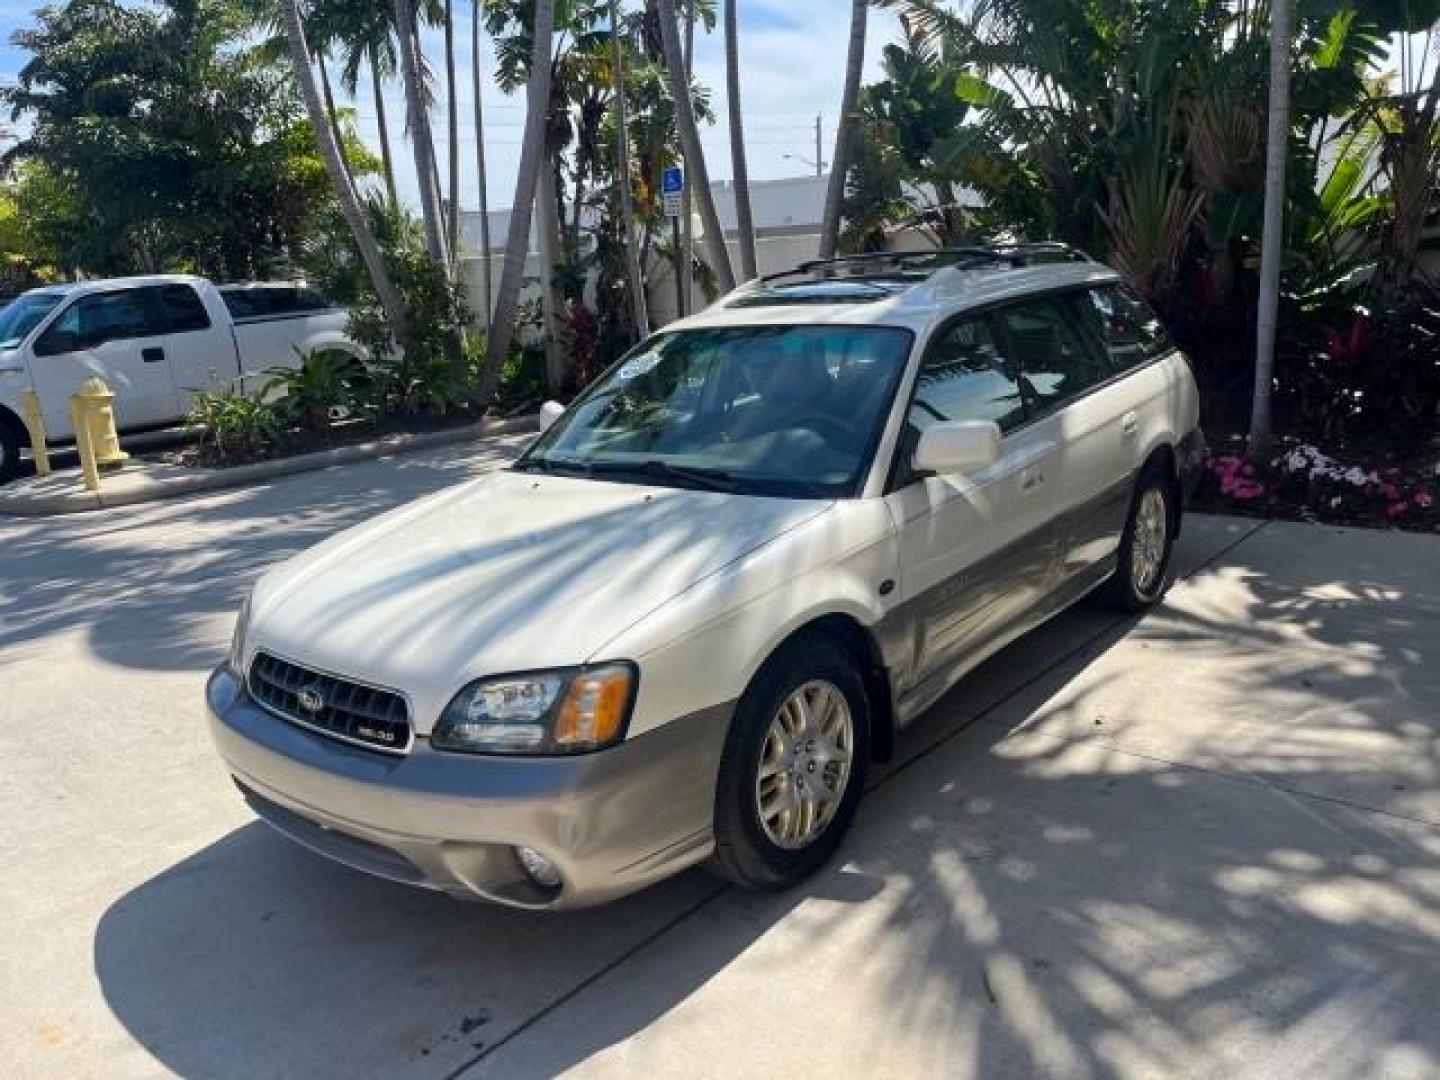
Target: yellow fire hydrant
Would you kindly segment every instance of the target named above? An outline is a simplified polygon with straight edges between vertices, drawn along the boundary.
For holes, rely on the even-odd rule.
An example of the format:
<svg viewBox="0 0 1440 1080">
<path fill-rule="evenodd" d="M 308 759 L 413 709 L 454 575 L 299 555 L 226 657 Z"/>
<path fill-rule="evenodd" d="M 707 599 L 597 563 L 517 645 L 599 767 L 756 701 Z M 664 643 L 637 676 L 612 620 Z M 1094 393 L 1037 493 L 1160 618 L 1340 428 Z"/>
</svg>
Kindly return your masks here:
<svg viewBox="0 0 1440 1080">
<path fill-rule="evenodd" d="M 130 456 L 120 449 L 113 408 L 114 394 L 99 376 L 85 380 L 79 393 L 71 397 L 71 411 L 85 488 L 91 491 L 99 491 L 99 467 L 120 464 Z"/>
</svg>

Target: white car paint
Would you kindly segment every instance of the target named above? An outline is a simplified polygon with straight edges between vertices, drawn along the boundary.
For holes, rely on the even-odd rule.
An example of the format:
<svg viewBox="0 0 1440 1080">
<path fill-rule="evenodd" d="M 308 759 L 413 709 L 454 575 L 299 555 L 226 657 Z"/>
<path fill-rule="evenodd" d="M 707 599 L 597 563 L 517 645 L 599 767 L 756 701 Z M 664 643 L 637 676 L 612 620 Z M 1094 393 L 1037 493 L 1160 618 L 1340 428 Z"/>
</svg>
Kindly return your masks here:
<svg viewBox="0 0 1440 1080">
<path fill-rule="evenodd" d="M 1103 579 L 1116 558 L 1119 524 L 1140 469 L 1158 451 L 1173 469 L 1183 445 L 1197 435 L 1198 399 L 1186 362 L 1172 349 L 1087 390 L 1073 401 L 1008 433 L 990 465 L 892 484 L 892 469 L 926 351 L 958 320 L 1012 300 L 1118 282 L 1114 272 L 1090 262 L 1016 268 L 946 269 L 888 299 L 870 303 L 774 306 L 753 303 L 759 285 L 749 285 L 669 330 L 764 324 L 875 325 L 910 329 L 914 343 L 873 456 L 853 498 L 784 499 L 511 471 L 490 474 L 363 524 L 270 571 L 256 585 L 238 664 L 222 671 L 211 704 L 218 740 L 241 783 L 328 828 L 355 820 L 358 835 L 416 859 L 438 888 L 463 889 L 517 903 L 504 881 L 444 865 L 447 842 L 427 794 L 393 792 L 408 829 L 397 837 L 358 778 L 370 774 L 368 763 L 353 761 L 347 779 L 327 777 L 273 747 L 262 747 L 225 718 L 256 652 L 405 695 L 425 768 L 438 768 L 424 742 L 449 700 L 476 678 L 625 660 L 639 669 L 638 691 L 622 746 L 666 730 L 679 718 L 728 713 L 767 658 L 792 634 L 819 619 L 844 619 L 871 637 L 896 725 L 908 722 L 979 661 Z M 565 852 L 566 822 L 547 826 L 548 851 L 579 876 L 562 903 L 594 903 L 696 862 L 709 852 L 705 822 L 686 819 L 688 831 L 660 851 L 626 851 L 623 871 L 603 863 L 592 846 Z M 475 842 L 529 844 L 542 812 L 532 804 L 510 822 L 489 791 L 478 791 L 490 824 L 454 827 Z M 1117 519 L 1103 530 L 1094 525 L 1097 505 Z M 490 775 L 511 777 L 503 761 Z"/>
<path fill-rule="evenodd" d="M 92 375 L 102 377 L 115 394 L 116 421 L 121 431 L 177 422 L 188 413 L 197 390 L 215 391 L 237 385 L 251 392 L 259 389 L 274 368 L 297 368 L 304 354 L 328 349 L 363 359 L 364 351 L 345 335 L 348 313 L 335 307 L 276 317 L 233 318 L 223 298 L 224 289 L 203 278 L 181 275 L 148 275 L 34 289 L 31 294 L 54 294 L 61 298 L 55 308 L 10 349 L 0 351 L 0 418 L 16 424 L 23 413 L 23 392 L 36 390 L 50 439 L 60 441 L 71 438 L 70 398 Z M 101 295 L 139 296 L 141 291 L 167 287 L 194 290 L 209 322 L 206 328 L 121 337 L 60 352 L 36 349 L 51 329 L 76 316 L 76 306 Z"/>
</svg>

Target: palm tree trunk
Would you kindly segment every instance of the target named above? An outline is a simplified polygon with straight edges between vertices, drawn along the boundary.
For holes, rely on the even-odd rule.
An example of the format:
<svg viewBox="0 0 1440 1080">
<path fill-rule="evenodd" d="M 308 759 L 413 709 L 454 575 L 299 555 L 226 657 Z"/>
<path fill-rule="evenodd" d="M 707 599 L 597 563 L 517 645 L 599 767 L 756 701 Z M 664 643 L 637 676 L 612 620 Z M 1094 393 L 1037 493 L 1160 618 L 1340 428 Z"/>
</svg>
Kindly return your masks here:
<svg viewBox="0 0 1440 1080">
<path fill-rule="evenodd" d="M 1281 265 L 1283 254 L 1283 215 L 1285 196 L 1285 173 L 1289 134 L 1289 85 L 1291 0 L 1273 0 L 1271 9 L 1269 91 L 1264 204 L 1262 232 L 1255 377 L 1248 447 L 1249 457 L 1257 459 L 1268 453 L 1272 435 L 1271 404 Z"/>
<path fill-rule="evenodd" d="M 412 145 L 420 194 L 421 209 L 428 253 L 437 263 L 448 269 L 449 263 L 443 217 L 435 178 L 437 174 L 433 139 L 422 93 L 420 67 L 417 51 L 415 14 L 411 0 L 393 0 L 393 6 Z"/>
<path fill-rule="evenodd" d="M 399 205 L 392 150 L 389 135 L 383 87 L 376 50 L 373 45 L 367 49 L 380 142 L 383 170 L 389 204 L 393 210 Z"/>
<path fill-rule="evenodd" d="M 339 123 L 324 53 L 323 50 L 313 55 L 319 72 L 327 123 L 337 145 L 341 150 L 341 160 L 353 185 L 353 176 L 350 172 L 349 164 L 344 152 L 344 139 Z"/>
<path fill-rule="evenodd" d="M 704 241 L 708 260 L 723 293 L 731 291 L 735 284 L 734 277 L 709 182 L 690 95 L 690 86 L 685 77 L 674 0 L 658 0 L 661 29 L 667 73 L 675 109 L 677 130 L 683 150 L 687 175 L 687 184 L 693 191 L 700 210 L 705 230 Z"/>
<path fill-rule="evenodd" d="M 841 211 L 850 157 L 850 146 L 855 128 L 855 115 L 863 66 L 866 30 L 867 0 L 854 0 L 844 87 L 822 223 L 819 251 L 820 258 L 832 258 L 837 246 Z"/>
<path fill-rule="evenodd" d="M 343 160 L 340 148 L 326 119 L 325 107 L 312 70 L 310 54 L 306 43 L 297 0 L 284 0 L 283 9 L 289 46 L 296 79 L 303 96 L 316 140 L 340 206 L 397 343 L 403 348 L 409 337 L 405 305 L 389 274 L 382 254 L 358 201 Z"/>
<path fill-rule="evenodd" d="M 733 181 L 742 276 L 747 281 L 757 276 L 756 246 L 750 194 L 741 105 L 738 51 L 738 0 L 725 0 L 724 22 L 727 90 Z"/>
<path fill-rule="evenodd" d="M 487 402 L 494 393 L 501 369 L 513 339 L 513 325 L 528 252 L 531 217 L 539 171 L 545 157 L 548 111 L 551 97 L 554 0 L 535 0 L 533 32 L 533 49 L 527 91 L 527 112 L 502 273 L 488 335 L 487 361 L 480 389 L 480 402 Z"/>
<path fill-rule="evenodd" d="M 453 0 L 445 0 L 445 18 L 444 41 L 447 78 L 448 110 L 447 114 L 448 130 L 448 182 L 447 249 L 452 259 L 459 260 L 459 123 L 454 35 Z"/>
<path fill-rule="evenodd" d="M 634 218 L 629 151 L 629 135 L 622 40 L 618 0 L 610 0 L 610 13 L 612 25 L 612 71 L 616 97 L 617 161 L 620 227 L 623 231 L 623 246 L 626 263 L 627 284 L 631 299 L 632 315 L 638 337 L 642 340 L 649 335 L 648 306 L 633 227 Z"/>
<path fill-rule="evenodd" d="M 482 95 L 481 56 L 481 0 L 472 0 L 472 74 L 474 103 L 477 176 L 480 220 L 481 280 L 484 313 L 481 323 L 487 326 L 493 307 L 491 272 L 491 251 Z"/>
<path fill-rule="evenodd" d="M 564 328 L 561 323 L 562 305 L 555 283 L 556 270 L 561 251 L 560 224 L 556 177 L 558 166 L 552 151 L 547 151 L 537 179 L 536 205 L 538 216 L 538 233 L 540 264 L 540 280 L 548 388 L 552 395 L 559 395 L 566 381 L 565 355 L 562 343 Z"/>
</svg>

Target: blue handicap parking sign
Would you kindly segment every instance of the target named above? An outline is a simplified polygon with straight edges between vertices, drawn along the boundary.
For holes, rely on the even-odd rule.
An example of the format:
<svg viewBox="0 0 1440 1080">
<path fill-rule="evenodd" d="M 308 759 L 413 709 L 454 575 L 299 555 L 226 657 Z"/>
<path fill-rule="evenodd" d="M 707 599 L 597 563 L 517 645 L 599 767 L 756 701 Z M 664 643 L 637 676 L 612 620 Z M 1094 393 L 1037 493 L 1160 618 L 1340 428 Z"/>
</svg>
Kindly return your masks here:
<svg viewBox="0 0 1440 1080">
<path fill-rule="evenodd" d="M 672 166 L 665 169 L 662 176 L 662 194 L 676 194 L 682 192 L 684 188 L 684 174 L 682 168 L 677 166 Z"/>
</svg>

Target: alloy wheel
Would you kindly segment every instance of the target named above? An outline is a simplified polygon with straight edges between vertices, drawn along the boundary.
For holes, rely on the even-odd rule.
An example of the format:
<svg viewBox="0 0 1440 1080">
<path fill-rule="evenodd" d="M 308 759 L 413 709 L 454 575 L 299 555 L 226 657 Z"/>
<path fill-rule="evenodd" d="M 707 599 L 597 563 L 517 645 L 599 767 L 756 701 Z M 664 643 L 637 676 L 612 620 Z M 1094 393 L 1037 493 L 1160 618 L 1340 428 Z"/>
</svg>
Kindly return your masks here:
<svg viewBox="0 0 1440 1080">
<path fill-rule="evenodd" d="M 760 823 L 768 839 L 782 849 L 796 850 L 806 847 L 822 836 L 841 805 L 849 784 L 855 744 L 853 715 L 845 695 L 831 682 L 813 679 L 794 690 L 776 712 L 767 731 L 756 778 L 755 795 Z"/>
</svg>

